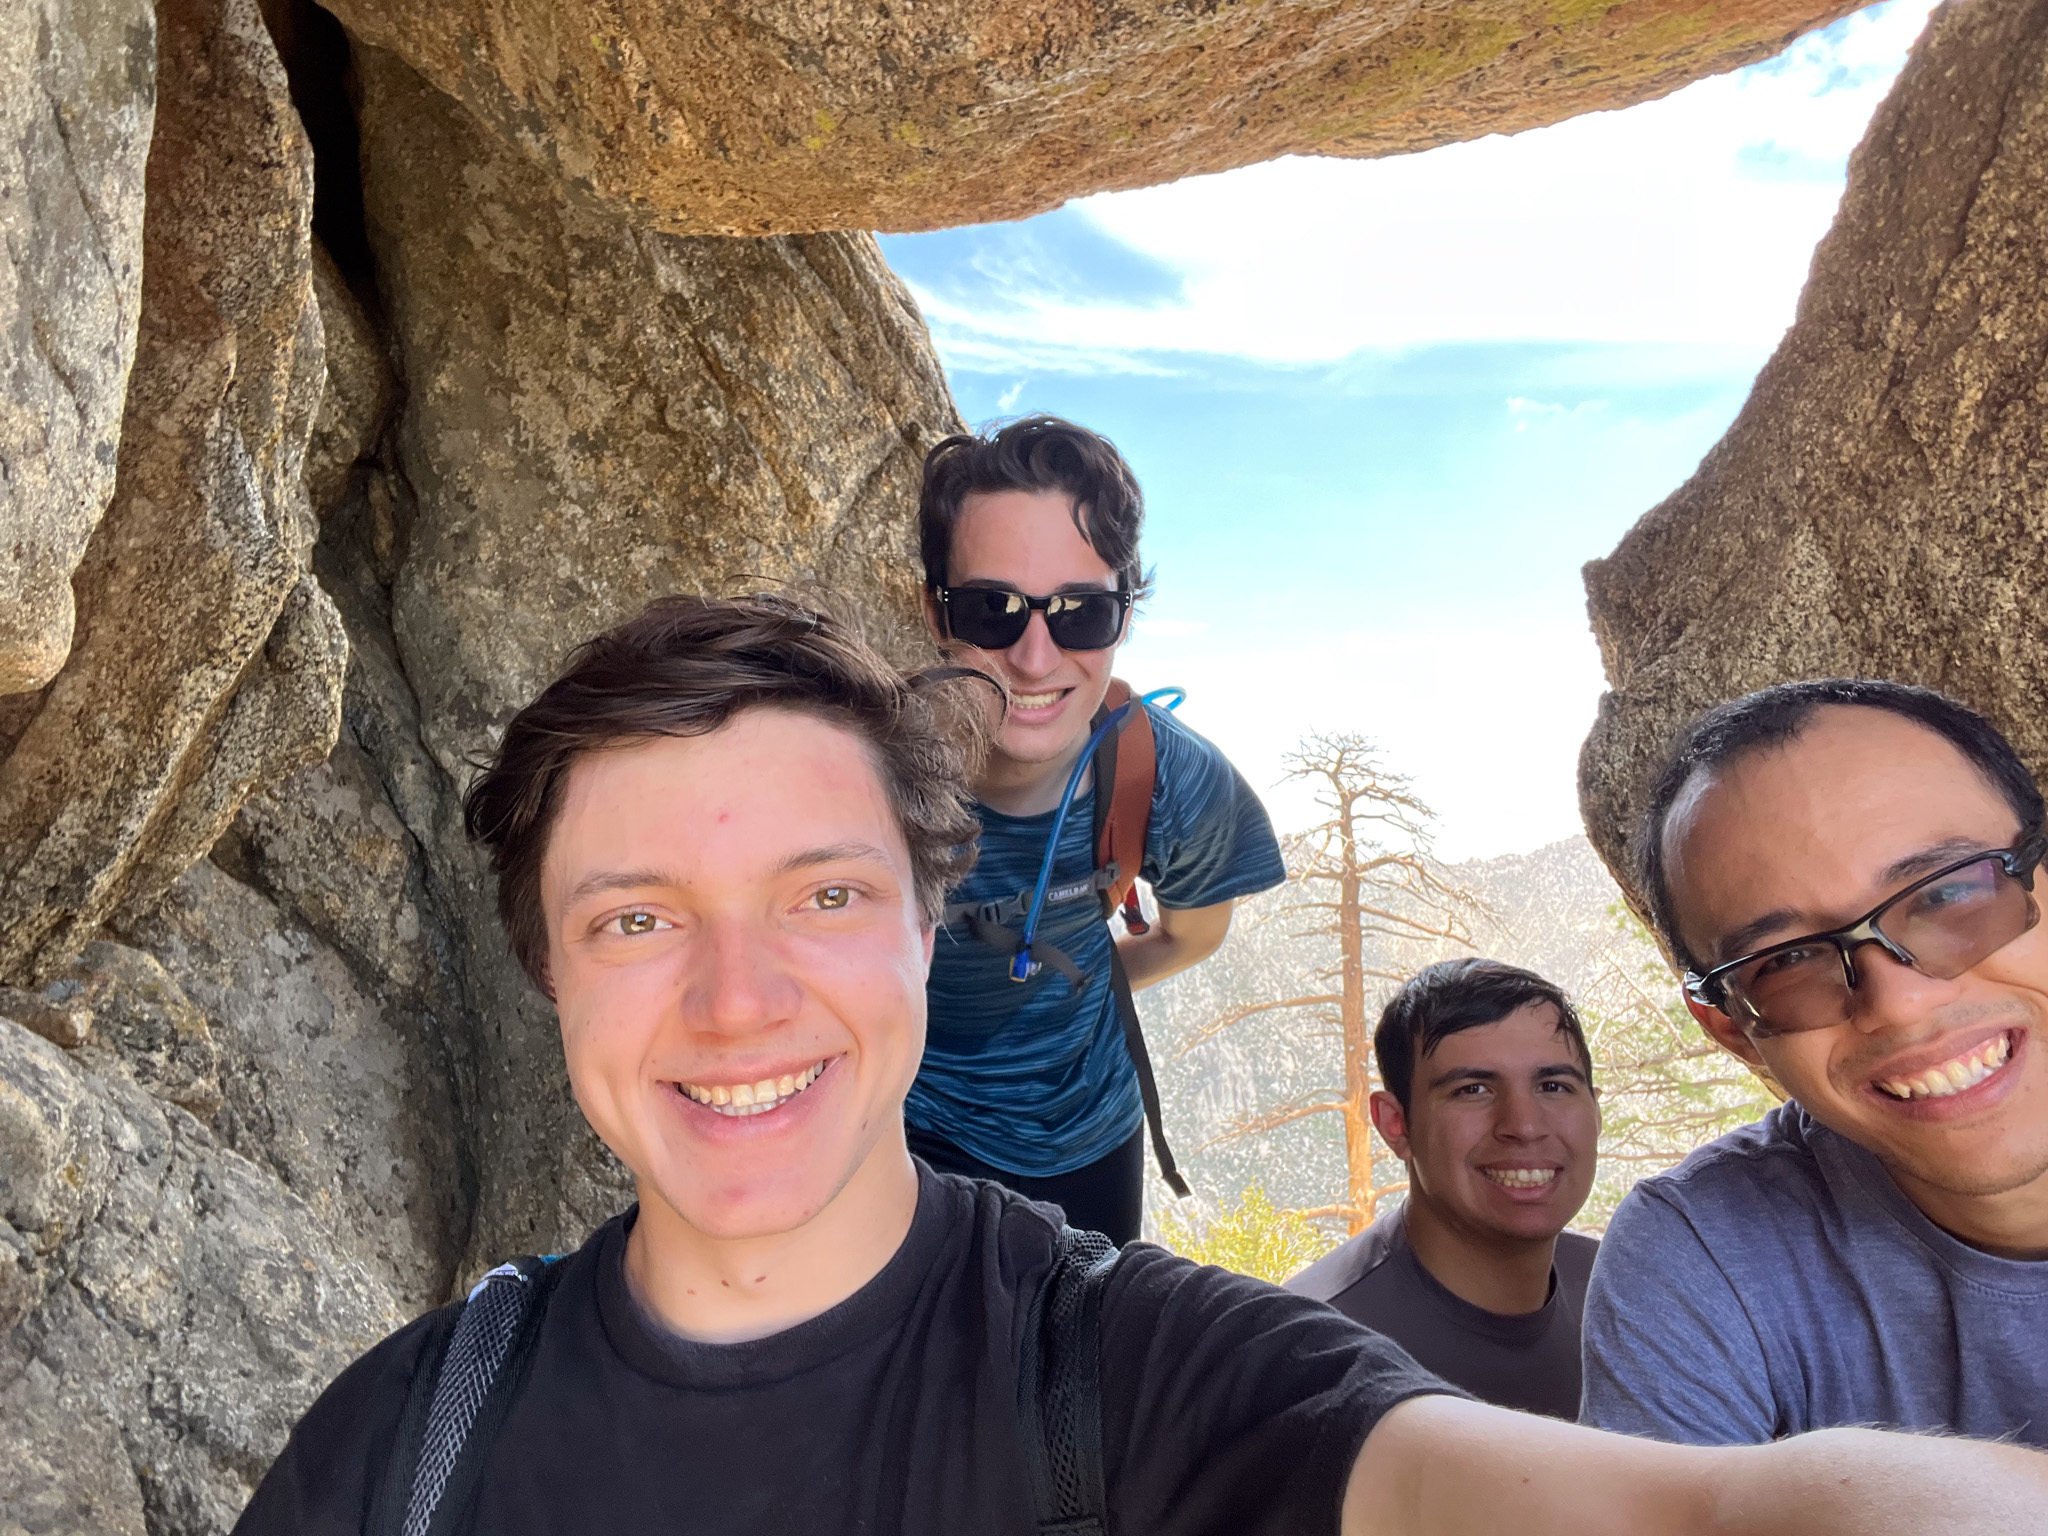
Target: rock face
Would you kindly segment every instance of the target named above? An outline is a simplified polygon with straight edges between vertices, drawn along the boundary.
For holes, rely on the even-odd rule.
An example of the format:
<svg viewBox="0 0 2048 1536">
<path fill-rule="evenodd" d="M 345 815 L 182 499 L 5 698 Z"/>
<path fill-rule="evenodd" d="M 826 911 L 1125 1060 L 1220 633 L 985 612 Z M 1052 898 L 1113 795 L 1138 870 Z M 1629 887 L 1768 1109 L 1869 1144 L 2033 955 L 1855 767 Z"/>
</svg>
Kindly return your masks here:
<svg viewBox="0 0 2048 1536">
<path fill-rule="evenodd" d="M 390 1292 L 359 1266 L 336 1255 L 327 1227 L 256 1165 L 222 1147 L 190 1115 L 153 1097 L 115 1069 L 88 1072 L 58 1048 L 0 1017 L 0 1328 L 0 1486 L 0 1531 L 117 1533 L 226 1531 L 246 1500 L 252 1482 L 324 1381 L 404 1317 Z"/>
<path fill-rule="evenodd" d="M 1581 801 L 1591 838 L 1626 886 L 1624 849 L 1651 777 L 1676 728 L 1705 706 L 1776 681 L 1827 675 L 1885 676 L 1940 688 L 1988 713 L 2040 774 L 2048 775 L 2048 647 L 2044 647 L 2040 596 L 2048 587 L 2048 198 L 2048 4 L 1963 0 L 1940 9 L 1854 158 L 1838 222 L 1819 248 L 1797 319 L 1734 426 L 1690 481 L 1633 528 L 1613 555 L 1586 568 L 1589 605 L 1611 688 L 1581 757 Z"/>
<path fill-rule="evenodd" d="M 1279 0 L 1266 4 L 1112 6 L 934 0 L 871 6 L 739 0 L 335 0 L 332 8 L 359 38 L 396 52 L 569 187 L 671 232 L 754 235 L 834 229 L 913 229 L 1026 216 L 1085 193 L 1155 183 L 1299 152 L 1362 156 L 1405 152 L 1630 104 L 1779 51 L 1795 34 L 1854 8 L 1843 0 L 1742 0 L 1705 9 L 1687 0 L 1564 6 L 1541 0 L 1413 0 L 1388 6 L 1349 0 Z"/>
<path fill-rule="evenodd" d="M 573 203 L 557 183 L 388 54 L 358 51 L 369 225 L 410 391 L 399 434 L 399 461 L 418 500 L 395 596 L 401 660 L 420 698 L 430 748 L 451 776 L 493 741 L 493 733 L 561 664 L 565 637 L 585 637 L 667 591 L 811 579 L 873 595 L 878 612 L 914 606 L 912 520 L 923 452 L 958 420 L 915 307 L 864 234 L 748 240 L 667 238 Z"/>
<path fill-rule="evenodd" d="M 252 788 L 325 756 L 334 739 L 345 644 L 332 606 L 305 573 L 314 528 L 299 475 L 323 383 L 321 324 L 311 282 L 311 154 L 289 100 L 285 78 L 253 0 L 162 0 L 162 90 L 148 166 L 142 321 L 121 440 L 116 495 L 74 578 L 81 616 L 69 657 L 0 769 L 0 975 L 45 971 L 76 950 L 122 899 L 159 890 L 210 846 Z"/>
<path fill-rule="evenodd" d="M 157 28 L 149 0 L 14 0 L 0 14 L 0 472 L 0 696 L 40 688 L 54 676 L 71 648 L 74 620 L 71 578 L 113 491 L 115 462 L 140 306 L 145 166 L 154 112 Z"/>
</svg>

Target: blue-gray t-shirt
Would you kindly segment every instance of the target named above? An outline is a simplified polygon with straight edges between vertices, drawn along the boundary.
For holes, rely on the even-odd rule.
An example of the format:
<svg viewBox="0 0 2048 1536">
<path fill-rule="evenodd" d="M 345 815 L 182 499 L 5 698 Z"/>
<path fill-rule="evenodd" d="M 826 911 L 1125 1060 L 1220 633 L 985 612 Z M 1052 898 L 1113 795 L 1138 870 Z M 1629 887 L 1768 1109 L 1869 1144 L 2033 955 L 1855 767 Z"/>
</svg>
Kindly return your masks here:
<svg viewBox="0 0 2048 1536">
<path fill-rule="evenodd" d="M 1108 956 L 1113 939 L 1097 900 L 1083 900 L 1045 909 L 1037 935 L 1066 953 L 1085 978 L 1080 991 L 1049 965 L 1024 984 L 1007 979 L 1007 958 L 974 937 L 964 922 L 939 931 L 928 986 L 928 1037 L 923 1062 L 905 1107 L 908 1121 L 1003 1171 L 1037 1178 L 1066 1173 L 1103 1158 L 1130 1138 L 1143 1120 L 1140 1095 L 1111 992 Z M 1198 909 L 1280 885 L 1286 872 L 1267 814 L 1255 794 L 1216 748 L 1159 708 L 1148 706 L 1156 744 L 1157 772 L 1142 875 L 1163 908 Z M 1033 886 L 1055 815 L 1013 817 L 977 805 L 982 828 L 976 869 L 951 898 L 960 904 L 1004 900 Z M 1092 788 L 1076 796 L 1062 831 L 1052 885 L 1087 879 L 1093 865 Z"/>
<path fill-rule="evenodd" d="M 1643 1180 L 1622 1202 L 1598 1251 L 1583 1321 L 1585 1424 L 1664 1440 L 1707 1445 L 1756 1443 L 1829 1426 L 1864 1425 L 1954 1432 L 2048 1447 L 2048 1263 L 2000 1258 L 1970 1247 L 1935 1226 L 1910 1202 L 1870 1152 L 1818 1124 L 1794 1101 L 1698 1151 L 1675 1170 Z"/>
</svg>

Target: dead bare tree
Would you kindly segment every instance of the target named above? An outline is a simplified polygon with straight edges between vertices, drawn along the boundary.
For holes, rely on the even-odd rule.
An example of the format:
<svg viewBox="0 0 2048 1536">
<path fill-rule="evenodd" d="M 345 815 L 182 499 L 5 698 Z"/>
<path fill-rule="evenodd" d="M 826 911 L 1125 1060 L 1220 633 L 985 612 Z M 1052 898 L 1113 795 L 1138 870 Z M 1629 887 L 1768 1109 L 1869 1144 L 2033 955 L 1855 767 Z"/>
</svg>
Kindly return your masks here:
<svg viewBox="0 0 2048 1536">
<path fill-rule="evenodd" d="M 1343 1219 L 1353 1235 L 1372 1223 L 1382 1198 L 1406 1189 L 1405 1180 L 1378 1175 L 1367 1103 L 1376 1085 L 1370 1045 L 1373 1012 L 1368 994 L 1372 981 L 1400 982 L 1422 963 L 1471 950 L 1470 922 L 1485 911 L 1476 898 L 1456 885 L 1432 854 L 1432 811 L 1414 792 L 1410 779 L 1387 768 L 1374 744 L 1359 734 L 1313 733 L 1285 757 L 1289 778 L 1311 781 L 1328 820 L 1288 840 L 1289 893 L 1269 919 L 1297 924 L 1295 937 L 1335 939 L 1335 959 L 1311 978 L 1322 990 L 1242 1005 L 1219 1016 L 1192 1034 L 1180 1049 L 1183 1055 L 1257 1017 L 1300 1010 L 1316 1033 L 1342 1042 L 1343 1083 L 1239 1118 L 1206 1145 L 1263 1135 L 1318 1115 L 1340 1115 L 1345 1129 L 1347 1182 L 1344 1199 L 1299 1214 Z"/>
</svg>

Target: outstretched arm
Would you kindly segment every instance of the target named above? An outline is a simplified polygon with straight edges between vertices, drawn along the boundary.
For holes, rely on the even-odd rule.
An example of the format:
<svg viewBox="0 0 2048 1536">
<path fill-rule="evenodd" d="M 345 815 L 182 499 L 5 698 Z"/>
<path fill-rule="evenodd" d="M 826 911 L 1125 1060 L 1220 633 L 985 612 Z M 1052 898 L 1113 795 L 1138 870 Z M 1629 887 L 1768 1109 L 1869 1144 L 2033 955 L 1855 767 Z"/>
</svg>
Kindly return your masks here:
<svg viewBox="0 0 2048 1536">
<path fill-rule="evenodd" d="M 1421 1397 L 1397 1406 L 1373 1429 L 1353 1468 L 1343 1505 L 1342 1536 L 1653 1536 L 1896 1536 L 1964 1532 L 1974 1536 L 2040 1536 L 2048 1503 L 2048 1455 L 2001 1444 L 1851 1429 L 1821 1431 L 1762 1446 L 1723 1448 L 1680 1447 L 1608 1433 L 1447 1397 Z"/>
</svg>

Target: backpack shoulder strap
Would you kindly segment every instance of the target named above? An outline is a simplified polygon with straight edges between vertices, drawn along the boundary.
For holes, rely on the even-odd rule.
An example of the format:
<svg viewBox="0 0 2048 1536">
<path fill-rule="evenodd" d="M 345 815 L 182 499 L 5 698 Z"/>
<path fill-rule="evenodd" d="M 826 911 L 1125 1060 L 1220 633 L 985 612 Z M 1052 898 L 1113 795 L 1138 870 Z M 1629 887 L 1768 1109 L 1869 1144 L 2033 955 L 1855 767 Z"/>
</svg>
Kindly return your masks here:
<svg viewBox="0 0 2048 1536">
<path fill-rule="evenodd" d="M 442 1536 L 459 1528 L 499 1427 L 525 1379 L 548 1301 L 562 1268 L 555 1259 L 526 1256 L 492 1269 L 472 1290 L 416 1369 L 369 1530 L 372 1536 Z"/>
<path fill-rule="evenodd" d="M 1117 870 L 1103 894 L 1105 921 L 1113 915 L 1119 903 L 1127 903 L 1126 926 L 1133 935 L 1147 931 L 1137 914 L 1134 888 L 1144 857 L 1157 772 L 1155 735 L 1148 712 L 1141 704 L 1128 715 L 1122 728 L 1106 735 L 1094 758 L 1093 816 L 1097 870 Z M 1178 1198 L 1190 1194 L 1165 1136 L 1161 1100 L 1131 988 L 1120 953 L 1112 939 L 1109 980 L 1128 1054 L 1138 1079 L 1150 1141 L 1163 1180 Z M 1128 684 L 1113 678 L 1096 721 L 1135 696 Z"/>
<path fill-rule="evenodd" d="M 1027 1309 L 1020 1340 L 1019 1413 L 1040 1536 L 1107 1536 L 1107 1497 L 1103 1463 L 1100 1382 L 1101 1302 L 1118 1251 L 1105 1236 L 1068 1227 L 1061 1230 L 1051 1267 Z"/>
<path fill-rule="evenodd" d="M 1157 772 L 1156 742 L 1150 714 L 1141 703 L 1130 712 L 1119 729 L 1106 737 L 1096 756 L 1093 807 L 1095 862 L 1099 869 L 1116 868 L 1116 876 L 1105 892 L 1105 914 L 1123 904 L 1137 881 L 1144 860 Z M 1103 714 L 1133 700 L 1133 690 L 1123 680 L 1113 679 L 1104 700 Z"/>
</svg>

